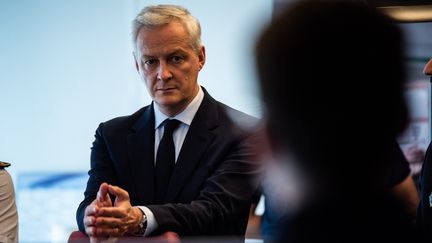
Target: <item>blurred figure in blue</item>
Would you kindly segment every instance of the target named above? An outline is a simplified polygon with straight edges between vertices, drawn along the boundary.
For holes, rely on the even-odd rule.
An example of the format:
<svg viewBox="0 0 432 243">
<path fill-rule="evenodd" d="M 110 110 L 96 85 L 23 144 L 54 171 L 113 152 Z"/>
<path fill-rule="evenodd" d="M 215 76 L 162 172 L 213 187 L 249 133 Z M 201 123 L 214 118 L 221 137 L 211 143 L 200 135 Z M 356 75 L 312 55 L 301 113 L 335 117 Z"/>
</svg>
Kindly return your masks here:
<svg viewBox="0 0 432 243">
<path fill-rule="evenodd" d="M 276 199 L 266 200 L 276 205 L 287 204 L 283 211 L 275 211 L 284 217 L 274 237 L 265 240 L 279 242 L 416 242 L 415 219 L 418 197 L 407 162 L 395 139 L 407 126 L 407 109 L 403 95 L 405 76 L 403 62 L 404 45 L 402 33 L 389 18 L 374 8 L 348 1 L 303 1 L 292 4 L 278 15 L 259 37 L 256 47 L 256 58 L 261 89 L 264 104 L 271 150 L 274 155 L 276 170 L 286 175 L 278 178 L 273 185 L 288 189 L 277 190 L 271 183 L 267 187 L 277 191 Z"/>
<path fill-rule="evenodd" d="M 10 175 L 5 168 L 11 165 L 5 162 L 0 162 L 0 243 L 11 243 L 18 242 L 18 216 L 16 204 L 15 200 L 15 196 L 14 187 L 12 179 Z"/>
</svg>

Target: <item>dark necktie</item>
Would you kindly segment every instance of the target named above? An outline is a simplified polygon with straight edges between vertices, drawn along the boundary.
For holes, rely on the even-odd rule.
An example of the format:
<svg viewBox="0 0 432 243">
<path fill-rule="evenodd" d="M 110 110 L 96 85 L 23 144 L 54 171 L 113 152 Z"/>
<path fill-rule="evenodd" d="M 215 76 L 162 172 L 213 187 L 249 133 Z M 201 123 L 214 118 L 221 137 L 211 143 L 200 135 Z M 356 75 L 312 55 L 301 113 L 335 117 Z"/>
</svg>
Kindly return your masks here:
<svg viewBox="0 0 432 243">
<path fill-rule="evenodd" d="M 164 133 L 159 145 L 157 152 L 156 160 L 155 173 L 155 187 L 156 199 L 157 203 L 163 203 L 163 202 L 168 186 L 175 163 L 175 148 L 172 135 L 174 131 L 180 123 L 180 121 L 173 119 L 166 119 L 164 122 Z"/>
</svg>

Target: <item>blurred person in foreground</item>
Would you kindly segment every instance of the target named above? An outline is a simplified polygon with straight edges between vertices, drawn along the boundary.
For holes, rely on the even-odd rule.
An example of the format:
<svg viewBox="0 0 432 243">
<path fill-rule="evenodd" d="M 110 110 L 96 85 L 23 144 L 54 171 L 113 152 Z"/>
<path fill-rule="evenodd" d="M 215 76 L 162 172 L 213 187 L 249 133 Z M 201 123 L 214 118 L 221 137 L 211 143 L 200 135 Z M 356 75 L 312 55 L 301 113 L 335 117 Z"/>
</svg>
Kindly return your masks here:
<svg viewBox="0 0 432 243">
<path fill-rule="evenodd" d="M 430 143 L 427 149 L 424 161 L 423 162 L 420 177 L 419 187 L 420 193 L 420 203 L 417 212 L 417 223 L 419 227 L 422 236 L 425 242 L 431 242 L 432 240 L 432 184 L 432 143 Z M 423 73 L 427 75 L 432 75 L 432 58 L 424 67 Z"/>
<path fill-rule="evenodd" d="M 181 236 L 197 236 L 244 237 L 252 195 L 256 188 L 257 163 L 253 163 L 253 154 L 244 126 L 255 124 L 255 119 L 239 111 L 233 109 L 213 99 L 205 89 L 198 84 L 198 76 L 205 63 L 206 58 L 205 49 L 201 41 L 201 31 L 199 22 L 184 7 L 172 5 L 146 6 L 137 16 L 133 23 L 134 58 L 138 74 L 146 86 L 153 102 L 131 115 L 117 118 L 101 123 L 96 132 L 91 154 L 91 167 L 84 200 L 77 209 L 77 221 L 80 231 L 88 234 L 93 241 L 100 239 L 124 236 L 154 236 L 166 232 L 173 232 Z M 165 137 L 169 130 L 172 134 Z M 161 152 L 162 143 L 165 150 Z"/>
<path fill-rule="evenodd" d="M 403 96 L 403 86 L 405 79 L 403 60 L 404 46 L 402 33 L 390 19 L 377 10 L 364 5 L 347 1 L 302 1 L 290 5 L 263 31 L 256 44 L 256 58 L 258 73 L 265 109 L 270 144 L 275 160 L 280 163 L 278 171 L 285 171 L 284 176 L 277 176 L 279 186 L 289 187 L 287 197 L 278 200 L 285 201 L 284 220 L 279 227 L 277 235 L 269 240 L 277 242 L 415 242 L 417 237 L 414 230 L 415 214 L 418 198 L 408 165 L 396 141 L 396 137 L 407 125 L 407 109 Z"/>
<path fill-rule="evenodd" d="M 0 243 L 11 243 L 18 242 L 18 216 L 16 204 L 15 200 L 15 196 L 14 187 L 12 179 L 10 175 L 5 168 L 11 165 L 5 162 L 0 162 Z"/>
</svg>

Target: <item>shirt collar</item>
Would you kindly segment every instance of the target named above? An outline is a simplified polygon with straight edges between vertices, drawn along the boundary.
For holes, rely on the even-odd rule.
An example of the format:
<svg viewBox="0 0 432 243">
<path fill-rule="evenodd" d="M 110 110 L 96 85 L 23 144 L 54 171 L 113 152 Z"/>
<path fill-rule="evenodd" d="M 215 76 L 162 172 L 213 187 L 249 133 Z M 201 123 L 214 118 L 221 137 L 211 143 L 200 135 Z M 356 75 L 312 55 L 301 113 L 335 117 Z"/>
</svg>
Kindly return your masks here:
<svg viewBox="0 0 432 243">
<path fill-rule="evenodd" d="M 204 92 L 203 92 L 201 87 L 199 85 L 199 90 L 197 94 L 187 107 L 181 112 L 175 116 L 173 117 L 169 117 L 160 111 L 159 106 L 154 102 L 153 101 L 153 105 L 155 116 L 155 127 L 153 128 L 157 129 L 167 118 L 174 119 L 176 119 L 189 126 L 190 126 L 191 123 L 204 97 Z"/>
</svg>

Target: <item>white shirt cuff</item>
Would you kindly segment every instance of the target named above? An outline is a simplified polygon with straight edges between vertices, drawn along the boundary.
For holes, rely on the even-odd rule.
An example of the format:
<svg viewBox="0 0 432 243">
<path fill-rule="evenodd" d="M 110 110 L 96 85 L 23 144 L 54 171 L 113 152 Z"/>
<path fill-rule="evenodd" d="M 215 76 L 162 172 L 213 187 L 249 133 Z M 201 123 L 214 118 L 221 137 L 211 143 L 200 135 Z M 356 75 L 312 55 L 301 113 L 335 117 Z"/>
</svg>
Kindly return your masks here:
<svg viewBox="0 0 432 243">
<path fill-rule="evenodd" d="M 155 219 L 154 215 L 150 209 L 144 206 L 137 206 L 145 215 L 147 219 L 147 227 L 145 231 L 144 236 L 148 236 L 151 233 L 158 228 L 158 224 L 156 220 Z"/>
</svg>

